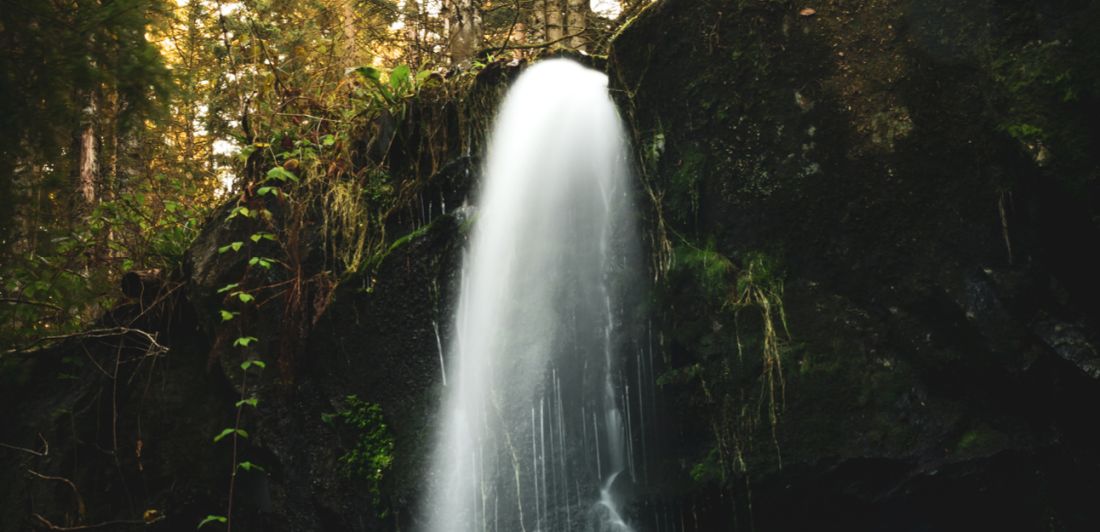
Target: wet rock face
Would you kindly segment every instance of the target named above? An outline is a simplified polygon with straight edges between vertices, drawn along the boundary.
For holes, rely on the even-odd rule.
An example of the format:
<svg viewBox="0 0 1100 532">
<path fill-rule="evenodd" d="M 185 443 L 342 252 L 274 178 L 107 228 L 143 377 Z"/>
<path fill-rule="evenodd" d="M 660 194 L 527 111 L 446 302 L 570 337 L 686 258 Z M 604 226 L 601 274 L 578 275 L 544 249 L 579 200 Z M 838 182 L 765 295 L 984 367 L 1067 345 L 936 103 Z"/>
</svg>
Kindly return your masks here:
<svg viewBox="0 0 1100 532">
<path fill-rule="evenodd" d="M 1100 470 L 1085 404 L 1097 398 L 1100 123 L 1081 118 L 1100 109 L 1095 32 L 1083 20 L 1096 20 L 1100 8 L 1089 2 L 813 2 L 813 14 L 785 2 L 665 0 L 652 6 L 618 36 L 608 63 L 614 89 L 635 136 L 648 239 L 656 270 L 669 270 L 656 287 L 657 319 L 667 339 L 665 392 L 670 403 L 693 406 L 665 414 L 669 449 L 680 449 L 684 464 L 665 464 L 665 487 L 679 486 L 652 499 L 695 515 L 701 524 L 755 521 L 760 529 L 960 529 L 988 522 L 983 512 L 996 513 L 1009 528 L 1038 529 L 1051 522 L 1074 530 L 1098 516 L 1075 494 L 1093 489 Z M 760 397 L 760 362 L 736 362 L 740 345 L 753 355 L 760 327 L 730 317 L 730 305 L 706 303 L 715 298 L 700 281 L 685 280 L 683 254 L 702 248 L 741 267 L 753 253 L 765 253 L 781 265 L 789 336 L 782 339 L 786 398 L 773 439 L 768 421 L 735 431 L 745 466 L 716 466 L 731 475 L 724 481 L 705 474 L 710 450 L 723 448 L 715 429 L 733 417 L 720 400 L 700 399 L 699 382 L 676 380 L 677 369 L 704 367 L 703 382 L 729 384 L 706 397 Z M 752 504 L 724 505 L 714 494 L 717 485 Z"/>
<path fill-rule="evenodd" d="M 419 235 L 394 249 L 384 260 L 375 280 L 365 276 L 348 280 L 337 291 L 334 301 L 319 322 L 312 337 L 309 352 L 314 356 L 309 367 L 310 378 L 316 380 L 323 396 L 338 400 L 347 394 L 357 394 L 361 399 L 380 405 L 395 442 L 394 460 L 383 489 L 394 522 L 406 528 L 415 518 L 414 510 L 421 492 L 435 433 L 437 407 L 442 386 L 440 359 L 451 333 L 453 302 L 457 297 L 458 281 L 465 235 L 461 213 L 439 217 Z"/>
</svg>

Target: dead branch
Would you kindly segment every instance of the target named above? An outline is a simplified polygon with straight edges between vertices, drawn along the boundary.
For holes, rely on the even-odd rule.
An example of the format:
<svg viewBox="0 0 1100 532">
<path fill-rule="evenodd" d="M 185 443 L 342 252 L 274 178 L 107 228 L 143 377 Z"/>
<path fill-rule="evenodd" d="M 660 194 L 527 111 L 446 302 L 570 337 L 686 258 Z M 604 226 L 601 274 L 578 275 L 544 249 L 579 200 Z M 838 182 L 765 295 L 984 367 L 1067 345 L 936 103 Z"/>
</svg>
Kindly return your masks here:
<svg viewBox="0 0 1100 532">
<path fill-rule="evenodd" d="M 59 526 L 54 524 L 38 513 L 31 513 L 37 519 L 42 526 L 49 530 L 64 532 L 98 529 L 121 525 L 136 525 L 143 526 L 149 523 L 142 520 L 120 520 L 110 521 L 89 525 L 82 525 L 67 527 Z"/>
<path fill-rule="evenodd" d="M 34 301 L 20 298 L 6 297 L 0 297 L 0 302 L 5 303 L 20 304 L 45 307 L 56 311 L 63 312 L 65 309 L 55 304 L 46 302 Z"/>
<path fill-rule="evenodd" d="M 24 347 L 7 350 L 4 354 L 15 354 L 26 353 L 29 349 L 45 342 L 61 340 L 115 337 L 130 334 L 136 334 L 143 337 L 147 341 L 149 351 L 156 354 L 165 353 L 170 350 L 158 342 L 156 336 L 140 329 L 125 327 L 116 327 L 112 328 L 96 329 L 66 334 L 46 336 L 37 339 Z"/>
<path fill-rule="evenodd" d="M 535 49 L 548 47 L 566 40 L 583 35 L 586 32 L 582 31 L 577 33 L 566 35 L 554 40 L 537 43 L 527 44 L 519 44 L 513 45 L 506 42 L 500 49 L 498 53 L 508 49 L 520 50 L 523 49 Z"/>
<path fill-rule="evenodd" d="M 30 469 L 25 470 L 30 474 L 40 479 L 62 482 L 71 488 L 77 500 L 78 514 L 83 518 L 86 514 L 86 507 L 83 499 L 75 483 L 68 479 L 63 477 L 44 475 Z"/>
<path fill-rule="evenodd" d="M 42 457 L 48 456 L 49 450 L 48 441 L 38 432 L 38 437 L 43 441 L 43 451 L 38 451 L 22 447 L 10 445 L 4 443 L 0 443 L 0 447 L 1 447 L 24 452 L 37 456 Z"/>
</svg>

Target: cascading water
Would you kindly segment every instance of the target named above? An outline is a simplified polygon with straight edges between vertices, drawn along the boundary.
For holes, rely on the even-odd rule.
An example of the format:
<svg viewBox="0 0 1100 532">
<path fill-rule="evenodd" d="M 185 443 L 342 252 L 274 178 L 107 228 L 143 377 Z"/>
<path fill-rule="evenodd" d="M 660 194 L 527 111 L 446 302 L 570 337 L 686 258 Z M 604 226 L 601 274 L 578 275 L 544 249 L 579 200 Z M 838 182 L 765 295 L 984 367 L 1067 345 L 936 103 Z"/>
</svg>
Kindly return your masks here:
<svg viewBox="0 0 1100 532">
<path fill-rule="evenodd" d="M 625 141 L 620 119 L 608 93 L 606 75 L 559 58 L 532 65 L 514 83 L 500 109 L 490 141 L 475 227 L 465 260 L 454 329 L 445 370 L 446 386 L 423 519 L 429 532 L 484 531 L 628 531 L 616 495 L 625 483 L 627 433 L 620 401 L 630 394 L 617 362 L 624 343 L 620 294 L 627 263 L 625 249 L 635 245 L 629 220 Z"/>
</svg>

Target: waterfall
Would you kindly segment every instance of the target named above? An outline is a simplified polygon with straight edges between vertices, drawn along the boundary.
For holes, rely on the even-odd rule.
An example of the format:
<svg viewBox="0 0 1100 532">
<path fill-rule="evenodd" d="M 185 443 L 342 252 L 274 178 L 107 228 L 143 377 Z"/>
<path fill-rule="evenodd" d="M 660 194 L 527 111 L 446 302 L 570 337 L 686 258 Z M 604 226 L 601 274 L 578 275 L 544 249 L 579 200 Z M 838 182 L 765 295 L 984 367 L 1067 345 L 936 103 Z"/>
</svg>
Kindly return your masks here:
<svg viewBox="0 0 1100 532">
<path fill-rule="evenodd" d="M 569 60 L 555 59 L 532 65 L 516 80 L 501 106 L 491 135 L 471 241 L 464 260 L 454 334 L 447 348 L 446 385 L 421 521 L 429 532 L 492 531 L 631 531 L 621 515 L 622 493 L 633 476 L 624 448 L 630 439 L 623 417 L 623 399 L 630 395 L 619 360 L 627 342 L 621 307 L 628 248 L 636 245 L 630 222 L 625 139 L 618 113 L 608 93 L 606 76 Z"/>
</svg>

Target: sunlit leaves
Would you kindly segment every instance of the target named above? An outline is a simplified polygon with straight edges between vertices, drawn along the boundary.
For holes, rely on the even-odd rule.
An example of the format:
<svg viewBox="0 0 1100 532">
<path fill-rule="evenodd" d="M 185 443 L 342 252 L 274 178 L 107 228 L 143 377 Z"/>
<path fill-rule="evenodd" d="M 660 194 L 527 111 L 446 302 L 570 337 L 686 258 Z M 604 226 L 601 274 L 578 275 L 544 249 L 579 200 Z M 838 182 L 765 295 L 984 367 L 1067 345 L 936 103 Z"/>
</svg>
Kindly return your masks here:
<svg viewBox="0 0 1100 532">
<path fill-rule="evenodd" d="M 218 247 L 218 251 L 221 255 L 231 250 L 235 252 L 239 251 L 243 247 L 243 242 L 237 241 L 224 246 Z"/>
<path fill-rule="evenodd" d="M 233 341 L 233 347 L 247 347 L 251 344 L 259 340 L 258 338 L 249 336 L 245 336 L 243 337 L 239 337 Z"/>
<path fill-rule="evenodd" d="M 217 435 L 213 439 L 214 443 L 217 443 L 231 435 L 235 435 L 240 437 L 249 438 L 248 432 L 243 429 L 230 427 L 224 429 Z"/>
<path fill-rule="evenodd" d="M 290 181 L 297 182 L 299 178 L 290 171 L 284 167 L 281 166 L 277 166 L 270 169 L 266 174 L 267 178 L 283 182 Z"/>
<path fill-rule="evenodd" d="M 195 528 L 200 529 L 209 524 L 214 523 L 218 523 L 223 524 L 227 523 L 227 519 L 225 516 L 217 515 L 208 515 L 198 524 L 199 525 Z"/>
<path fill-rule="evenodd" d="M 267 257 L 252 257 L 248 263 L 251 266 L 259 266 L 265 269 L 270 269 L 275 259 Z"/>
<path fill-rule="evenodd" d="M 262 467 L 253 463 L 249 461 L 243 461 L 238 464 L 238 468 L 247 472 L 254 470 L 261 471 L 265 471 Z"/>
</svg>

